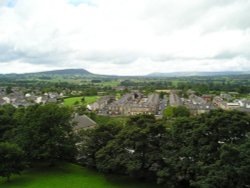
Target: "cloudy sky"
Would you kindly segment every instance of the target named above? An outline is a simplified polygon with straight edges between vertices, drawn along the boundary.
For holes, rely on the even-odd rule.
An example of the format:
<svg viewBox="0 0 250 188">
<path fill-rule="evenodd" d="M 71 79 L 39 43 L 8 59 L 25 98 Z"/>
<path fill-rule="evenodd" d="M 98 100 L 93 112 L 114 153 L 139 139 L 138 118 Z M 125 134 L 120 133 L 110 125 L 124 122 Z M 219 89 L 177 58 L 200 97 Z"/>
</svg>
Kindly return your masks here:
<svg viewBox="0 0 250 188">
<path fill-rule="evenodd" d="M 83 68 L 95 73 L 127 75 L 140 75 L 155 72 L 206 71 L 233 71 L 250 70 L 250 0 L 244 0 L 0 0 L 0 73 L 18 73 L 70 68 Z"/>
</svg>

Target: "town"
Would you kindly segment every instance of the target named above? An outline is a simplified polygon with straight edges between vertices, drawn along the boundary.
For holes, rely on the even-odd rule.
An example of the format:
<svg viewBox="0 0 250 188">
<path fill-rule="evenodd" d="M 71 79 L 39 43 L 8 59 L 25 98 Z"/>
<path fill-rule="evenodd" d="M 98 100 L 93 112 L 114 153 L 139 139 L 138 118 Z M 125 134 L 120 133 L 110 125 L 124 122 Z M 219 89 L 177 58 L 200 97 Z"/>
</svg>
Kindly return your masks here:
<svg viewBox="0 0 250 188">
<path fill-rule="evenodd" d="M 188 109 L 192 115 L 196 115 L 208 112 L 215 109 L 232 110 L 238 110 L 243 112 L 250 113 L 250 100 L 247 98 L 240 98 L 238 92 L 222 92 L 218 95 L 209 94 L 197 95 L 195 91 L 190 89 L 183 94 L 183 90 L 159 89 L 149 94 L 145 94 L 132 88 L 131 90 L 125 87 L 117 86 L 114 90 L 126 90 L 126 93 L 119 97 L 115 95 L 106 95 L 97 97 L 95 102 L 87 104 L 86 107 L 89 111 L 93 112 L 99 115 L 108 116 L 128 116 L 140 114 L 152 114 L 159 118 L 163 116 L 164 111 L 168 106 L 173 107 L 184 106 Z M 55 104 L 63 105 L 64 98 L 67 98 L 65 91 L 59 92 L 42 92 L 37 89 L 32 91 L 19 87 L 15 87 L 11 88 L 7 87 L 0 87 L 0 105 L 10 104 L 17 108 L 20 107 L 26 107 L 36 104 L 57 103 Z M 79 95 L 77 91 L 72 91 L 71 93 Z"/>
</svg>

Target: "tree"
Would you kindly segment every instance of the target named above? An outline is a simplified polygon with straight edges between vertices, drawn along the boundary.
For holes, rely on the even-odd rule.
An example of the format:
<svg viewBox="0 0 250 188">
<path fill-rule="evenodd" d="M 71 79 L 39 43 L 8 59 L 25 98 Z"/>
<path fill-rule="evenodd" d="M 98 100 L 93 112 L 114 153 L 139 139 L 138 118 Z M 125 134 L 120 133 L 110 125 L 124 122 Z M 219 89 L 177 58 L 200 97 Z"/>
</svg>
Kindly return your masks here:
<svg viewBox="0 0 250 188">
<path fill-rule="evenodd" d="M 101 149 L 96 153 L 97 166 L 98 170 L 103 172 L 123 174 L 138 178 L 144 178 L 154 180 L 156 176 L 156 174 L 162 163 L 162 159 L 161 154 L 159 147 L 162 143 L 162 138 L 166 131 L 166 129 L 163 125 L 157 124 L 155 119 L 151 116 L 136 116 L 130 118 L 127 125 L 122 129 L 114 139 L 107 143 L 107 145 Z"/>
<path fill-rule="evenodd" d="M 12 89 L 12 87 L 11 86 L 7 86 L 5 91 L 7 95 L 13 92 Z"/>
<path fill-rule="evenodd" d="M 175 107 L 170 106 L 166 108 L 164 112 L 164 117 L 167 118 L 185 117 L 189 117 L 190 116 L 190 112 L 189 109 L 184 106 L 181 106 Z"/>
<path fill-rule="evenodd" d="M 190 187 L 188 186 L 203 188 L 218 187 L 220 188 L 227 187 L 231 188 L 236 187 L 245 187 L 242 185 L 248 185 L 249 161 L 249 145 L 245 145 L 244 150 L 239 149 L 240 146 L 245 144 L 250 131 L 250 117 L 244 113 L 236 111 L 228 111 L 217 110 L 192 118 L 176 118 L 169 127 L 171 127 L 171 137 L 166 138 L 166 144 L 161 146 L 164 158 L 164 163 L 158 173 L 158 182 L 171 186 L 178 187 Z"/>
<path fill-rule="evenodd" d="M 70 160 L 74 158 L 75 152 L 75 142 L 74 135 L 72 130 L 73 126 L 71 122 L 71 113 L 69 109 L 65 107 L 60 107 L 55 104 L 49 104 L 45 105 L 38 105 L 29 107 L 24 110 L 19 110 L 14 118 L 18 119 L 19 125 L 16 132 L 17 136 L 16 140 L 24 151 L 28 161 L 42 161 L 47 162 L 51 164 L 59 160 Z"/>
<path fill-rule="evenodd" d="M 0 107 L 0 142 L 6 140 L 7 140 L 11 137 L 8 136 L 10 132 L 15 126 L 15 122 L 13 118 L 14 114 L 16 110 L 12 105 L 5 105 Z"/>
<path fill-rule="evenodd" d="M 110 140 L 114 139 L 121 129 L 121 125 L 110 124 L 106 124 L 108 125 L 101 125 L 96 128 L 83 131 L 80 133 L 79 144 L 80 142 L 78 154 L 80 156 L 78 157 L 80 162 L 85 165 L 89 167 L 96 167 L 96 152 L 97 152 L 102 148 L 107 145 L 107 144 Z"/>
<path fill-rule="evenodd" d="M 24 168 L 23 155 L 23 151 L 15 144 L 13 144 L 5 142 L 0 142 L 0 176 L 8 178 L 7 179 L 7 181 L 9 181 L 12 174 L 20 174 L 20 173 Z"/>
<path fill-rule="evenodd" d="M 81 100 L 82 103 L 86 102 L 85 101 L 85 97 L 82 97 Z"/>
<path fill-rule="evenodd" d="M 246 114 L 236 111 L 227 111 L 217 110 L 210 113 L 202 115 L 197 119 L 200 123 L 199 128 L 194 130 L 193 135 L 190 141 L 192 144 L 191 148 L 194 154 L 194 160 L 196 168 L 196 176 L 193 185 L 197 187 L 226 187 L 230 188 L 237 187 L 245 187 L 250 184 L 249 179 L 249 175 L 250 163 L 249 159 L 250 153 L 250 144 L 248 136 L 250 131 L 250 117 Z"/>
<path fill-rule="evenodd" d="M 157 173 L 157 182 L 171 188 L 180 187 L 189 187 L 189 182 L 192 176 L 192 169 L 193 165 L 192 160 L 192 153 L 190 153 L 190 146 L 189 139 L 192 135 L 192 131 L 195 127 L 194 120 L 190 118 L 184 117 L 178 117 L 173 122 L 166 124 L 169 128 L 168 132 L 164 136 L 164 144 L 159 146 L 163 160 L 163 164 Z"/>
</svg>

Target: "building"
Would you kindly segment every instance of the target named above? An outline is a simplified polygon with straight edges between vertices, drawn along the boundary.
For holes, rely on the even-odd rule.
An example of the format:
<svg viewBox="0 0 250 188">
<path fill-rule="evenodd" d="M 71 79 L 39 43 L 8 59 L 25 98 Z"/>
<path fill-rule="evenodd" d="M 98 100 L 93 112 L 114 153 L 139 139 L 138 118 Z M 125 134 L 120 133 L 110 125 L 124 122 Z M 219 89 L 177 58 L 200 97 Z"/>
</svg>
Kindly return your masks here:
<svg viewBox="0 0 250 188">
<path fill-rule="evenodd" d="M 109 95 L 111 96 L 106 96 L 102 97 L 98 100 L 92 104 L 88 105 L 87 108 L 92 111 L 97 111 L 95 112 L 101 111 L 109 104 L 113 102 L 115 100 L 115 96 L 113 96 Z"/>
<path fill-rule="evenodd" d="M 240 104 L 237 102 L 231 102 L 226 104 L 226 108 L 227 110 L 231 110 L 236 109 L 240 107 Z"/>
<path fill-rule="evenodd" d="M 108 114 L 111 115 L 125 115 L 125 116 L 141 114 L 157 114 L 157 113 L 159 109 L 160 99 L 159 94 L 151 94 L 146 97 L 142 95 L 142 94 L 138 92 L 134 92 L 134 93 L 125 94 L 122 98 L 108 105 Z"/>
<path fill-rule="evenodd" d="M 189 109 L 191 113 L 191 114 L 196 115 L 197 115 L 201 114 L 206 113 L 216 108 L 211 104 L 194 104 L 190 103 L 188 104 L 187 105 L 187 106 Z"/>
<path fill-rule="evenodd" d="M 177 94 L 175 90 L 174 92 L 173 89 L 170 93 L 169 98 L 169 105 L 172 106 L 179 106 L 183 105 L 183 101 L 181 99 Z"/>
<path fill-rule="evenodd" d="M 75 114 L 74 119 L 73 117 L 73 122 L 74 126 L 73 129 L 76 133 L 77 132 L 81 130 L 92 128 L 93 128 L 97 126 L 96 122 L 91 119 L 87 116 L 85 115 L 81 115 Z"/>
<path fill-rule="evenodd" d="M 214 98 L 212 102 L 214 106 L 222 109 L 227 109 L 227 102 L 224 101 L 223 98 L 222 98 L 218 96 L 214 97 Z"/>
<path fill-rule="evenodd" d="M 202 105 L 203 103 L 203 105 L 207 103 L 207 101 L 201 97 L 200 97 L 196 95 L 193 94 L 189 96 L 190 101 L 194 104 L 197 105 L 195 104 L 200 105 Z"/>
<path fill-rule="evenodd" d="M 213 96 L 211 95 L 203 95 L 200 97 L 208 103 L 212 102 Z"/>
<path fill-rule="evenodd" d="M 250 100 L 244 99 L 238 101 L 240 106 L 240 107 L 250 109 Z"/>
</svg>

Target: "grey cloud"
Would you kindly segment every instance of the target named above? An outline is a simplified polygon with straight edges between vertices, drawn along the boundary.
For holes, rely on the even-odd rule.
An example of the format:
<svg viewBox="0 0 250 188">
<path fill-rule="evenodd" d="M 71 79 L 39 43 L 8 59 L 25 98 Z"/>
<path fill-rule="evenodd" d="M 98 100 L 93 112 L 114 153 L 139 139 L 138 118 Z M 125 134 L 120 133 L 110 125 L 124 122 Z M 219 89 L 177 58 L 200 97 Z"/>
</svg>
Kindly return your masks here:
<svg viewBox="0 0 250 188">
<path fill-rule="evenodd" d="M 40 64 L 59 65 L 66 62 L 67 61 L 69 61 L 67 54 L 62 54 L 64 53 L 54 51 L 42 52 L 38 52 L 29 48 L 29 49 L 24 50 L 16 49 L 14 46 L 6 44 L 0 44 L 0 55 L 1 53 L 0 60 L 0 64 L 1 62 L 4 63 L 14 61 L 21 61 L 32 64 Z"/>
<path fill-rule="evenodd" d="M 215 59 L 219 59 L 217 60 L 224 59 L 231 59 L 239 57 L 246 58 L 244 59 L 250 60 L 250 53 L 238 52 L 239 53 L 230 51 L 225 51 L 223 52 L 222 52 L 213 57 Z"/>
<path fill-rule="evenodd" d="M 125 51 L 121 52 L 109 52 L 97 51 L 93 51 L 91 52 L 83 53 L 78 56 L 77 58 L 80 60 L 84 60 L 94 62 L 109 62 L 115 64 L 129 64 L 141 57 L 144 57 L 144 54 L 139 52 Z"/>
</svg>

